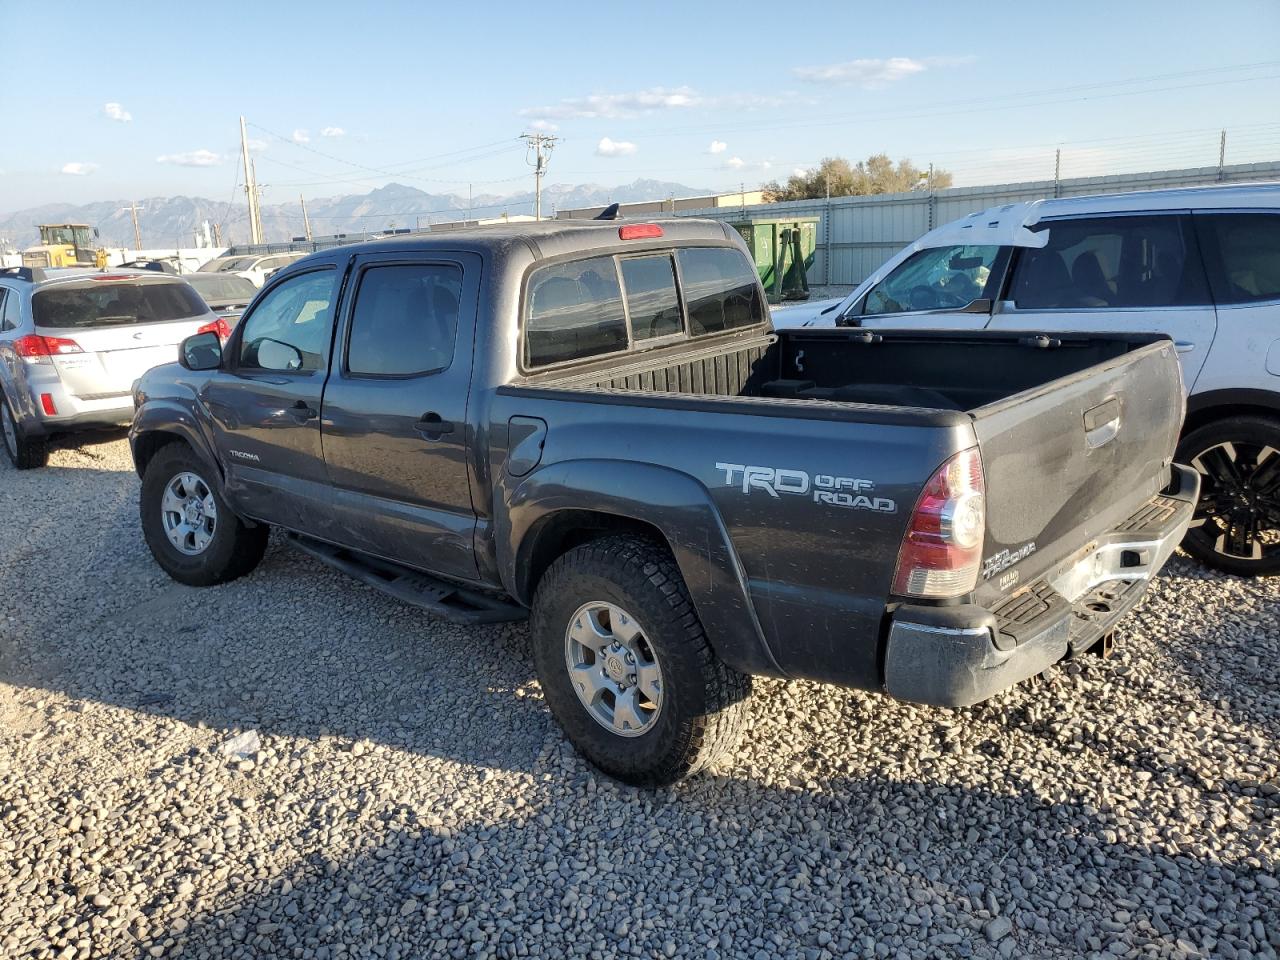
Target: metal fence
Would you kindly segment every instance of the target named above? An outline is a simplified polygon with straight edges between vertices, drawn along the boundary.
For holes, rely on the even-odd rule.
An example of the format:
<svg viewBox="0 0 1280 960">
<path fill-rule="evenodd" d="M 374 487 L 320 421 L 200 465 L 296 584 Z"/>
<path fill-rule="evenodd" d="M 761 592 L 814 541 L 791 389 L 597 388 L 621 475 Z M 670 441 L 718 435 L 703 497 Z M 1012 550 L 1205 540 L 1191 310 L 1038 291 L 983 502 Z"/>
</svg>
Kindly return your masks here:
<svg viewBox="0 0 1280 960">
<path fill-rule="evenodd" d="M 1280 161 L 1096 177 L 1039 181 L 871 196 L 845 197 L 680 211 L 676 215 L 712 218 L 731 222 L 746 218 L 819 217 L 817 248 L 809 282 L 816 286 L 855 286 L 896 252 L 932 228 L 978 211 L 1003 204 L 1052 197 L 1063 197 L 1221 183 L 1280 180 Z"/>
</svg>

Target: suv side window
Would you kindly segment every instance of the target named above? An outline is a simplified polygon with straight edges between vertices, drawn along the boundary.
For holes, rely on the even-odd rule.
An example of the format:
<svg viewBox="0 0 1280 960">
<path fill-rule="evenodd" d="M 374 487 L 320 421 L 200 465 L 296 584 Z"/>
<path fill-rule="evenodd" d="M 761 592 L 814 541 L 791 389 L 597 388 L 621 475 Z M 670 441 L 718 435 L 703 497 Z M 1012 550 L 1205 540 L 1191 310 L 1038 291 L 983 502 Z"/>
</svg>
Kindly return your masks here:
<svg viewBox="0 0 1280 960">
<path fill-rule="evenodd" d="M 606 256 L 542 267 L 534 271 L 529 281 L 528 314 L 525 333 L 527 362 L 532 367 L 602 355 L 624 350 L 628 347 L 628 331 L 616 266 L 613 257 Z"/>
<path fill-rule="evenodd" d="M 362 272 L 352 314 L 347 346 L 347 372 L 353 376 L 398 377 L 428 374 L 446 369 L 452 361 L 458 321 L 462 271 L 456 266 L 448 264 L 397 264 L 372 266 Z"/>
<path fill-rule="evenodd" d="M 21 296 L 19 291 L 10 288 L 0 288 L 0 294 L 5 298 L 0 313 L 0 332 L 6 332 L 19 328 L 21 321 Z"/>
<path fill-rule="evenodd" d="M 1220 214 L 1196 214 L 1196 220 L 1204 245 L 1210 285 L 1215 303 L 1225 305 L 1280 300 L 1280 213 L 1224 213 Z"/>
<path fill-rule="evenodd" d="M 1209 302 L 1200 258 L 1185 218 L 1179 215 L 1139 215 L 1108 217 L 1092 217 L 1048 222 L 1049 238 L 1045 248 L 1021 248 L 1012 280 L 1011 297 L 1019 309 L 1076 309 L 1151 308 L 1205 304 Z"/>
<path fill-rule="evenodd" d="M 258 303 L 243 323 L 238 364 L 240 369 L 298 372 L 313 372 L 326 369 L 332 317 L 332 305 L 335 271 L 330 267 L 291 277 L 271 289 Z"/>
<path fill-rule="evenodd" d="M 975 300 L 993 296 L 988 290 L 1000 251 L 1000 246 L 962 246 L 958 245 L 921 250 L 906 259 L 867 294 L 862 313 L 868 315 L 934 310 L 960 309 Z"/>
<path fill-rule="evenodd" d="M 690 335 L 694 337 L 763 323 L 765 318 L 757 273 L 751 261 L 736 247 L 687 247 L 679 249 L 677 253 L 682 289 L 688 309 Z"/>
</svg>

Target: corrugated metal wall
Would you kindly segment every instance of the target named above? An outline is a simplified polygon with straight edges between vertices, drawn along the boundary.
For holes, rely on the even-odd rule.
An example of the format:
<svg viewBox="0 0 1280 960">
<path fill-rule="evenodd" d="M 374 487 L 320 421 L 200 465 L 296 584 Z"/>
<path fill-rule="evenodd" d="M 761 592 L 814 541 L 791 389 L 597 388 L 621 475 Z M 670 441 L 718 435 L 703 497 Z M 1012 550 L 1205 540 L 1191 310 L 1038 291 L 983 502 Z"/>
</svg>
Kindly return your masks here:
<svg viewBox="0 0 1280 960">
<path fill-rule="evenodd" d="M 1057 196 L 1072 196 L 1230 182 L 1280 180 L 1280 161 L 1133 174 L 946 189 L 930 195 L 922 192 L 862 197 L 846 197 L 677 212 L 681 216 L 695 216 L 734 221 L 747 217 L 819 216 L 815 265 L 809 278 L 812 285 L 856 285 L 898 250 L 934 227 L 996 205 Z"/>
</svg>

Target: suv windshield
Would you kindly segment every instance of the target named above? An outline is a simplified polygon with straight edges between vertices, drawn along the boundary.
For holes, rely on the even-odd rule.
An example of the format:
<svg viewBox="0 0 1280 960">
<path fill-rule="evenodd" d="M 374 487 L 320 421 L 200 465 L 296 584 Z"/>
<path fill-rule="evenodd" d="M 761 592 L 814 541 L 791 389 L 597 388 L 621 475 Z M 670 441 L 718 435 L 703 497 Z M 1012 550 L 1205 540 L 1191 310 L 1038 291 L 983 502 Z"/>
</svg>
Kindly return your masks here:
<svg viewBox="0 0 1280 960">
<path fill-rule="evenodd" d="M 217 266 L 217 272 L 223 273 L 228 272 L 236 272 L 250 269 L 259 258 L 255 257 L 237 257 L 226 261 Z"/>
<path fill-rule="evenodd" d="M 163 322 L 199 317 L 208 313 L 208 308 L 196 292 L 183 281 L 155 280 L 147 278 L 134 281 L 90 281 L 62 284 L 35 292 L 32 299 L 34 323 L 37 327 L 61 329 L 116 326 Z"/>
</svg>

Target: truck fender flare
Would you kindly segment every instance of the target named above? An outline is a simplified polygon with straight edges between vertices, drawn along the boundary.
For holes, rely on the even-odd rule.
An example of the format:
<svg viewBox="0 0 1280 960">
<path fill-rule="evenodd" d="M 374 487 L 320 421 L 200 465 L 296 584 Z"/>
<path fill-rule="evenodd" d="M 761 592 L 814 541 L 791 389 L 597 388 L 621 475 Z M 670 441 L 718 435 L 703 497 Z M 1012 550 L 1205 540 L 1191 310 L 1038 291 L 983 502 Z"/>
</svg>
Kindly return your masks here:
<svg viewBox="0 0 1280 960">
<path fill-rule="evenodd" d="M 500 575 L 507 590 L 527 605 L 532 599 L 532 563 L 536 528 L 557 512 L 569 511 L 611 515 L 650 526 L 660 533 L 672 552 L 713 648 L 721 659 L 741 673 L 786 676 L 767 645 L 748 591 L 746 575 L 721 517 L 705 487 L 691 476 L 662 466 L 640 462 L 585 459 L 559 462 L 538 469 L 509 488 L 506 508 L 497 519 L 496 540 Z"/>
<path fill-rule="evenodd" d="M 145 468 L 140 461 L 140 454 L 158 434 L 170 435 L 186 442 L 200 459 L 204 461 L 216 473 L 214 478 L 221 486 L 225 478 L 210 441 L 193 414 L 184 404 L 166 399 L 151 399 L 136 413 L 129 433 L 130 444 L 136 471 L 141 478 Z"/>
</svg>

